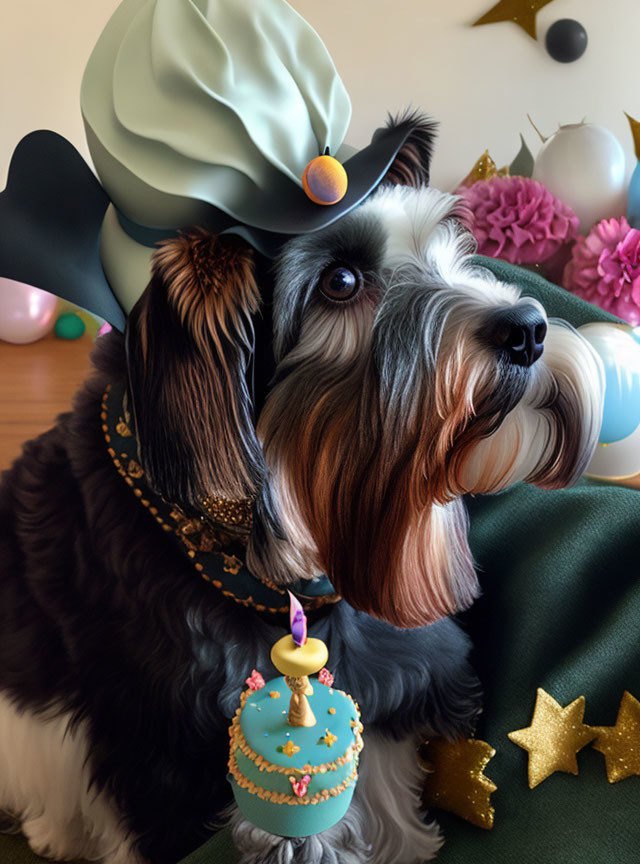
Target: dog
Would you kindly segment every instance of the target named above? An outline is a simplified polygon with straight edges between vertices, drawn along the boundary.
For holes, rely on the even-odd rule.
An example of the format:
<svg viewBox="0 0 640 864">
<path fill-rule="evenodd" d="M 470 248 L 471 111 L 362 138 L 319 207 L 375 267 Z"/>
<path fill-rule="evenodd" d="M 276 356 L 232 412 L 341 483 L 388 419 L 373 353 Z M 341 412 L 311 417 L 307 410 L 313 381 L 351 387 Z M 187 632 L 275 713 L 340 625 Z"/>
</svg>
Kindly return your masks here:
<svg viewBox="0 0 640 864">
<path fill-rule="evenodd" d="M 416 745 L 429 734 L 471 734 L 481 703 L 481 687 L 468 661 L 469 641 L 450 615 L 471 604 L 479 589 L 468 542 L 464 495 L 498 492 L 521 480 L 551 489 L 569 486 L 583 473 L 597 442 L 603 401 L 603 374 L 593 350 L 569 325 L 548 319 L 541 305 L 473 262 L 474 246 L 459 199 L 428 186 L 434 126 L 424 117 L 412 115 L 410 135 L 377 190 L 336 224 L 286 242 L 272 266 L 237 237 L 192 228 L 158 247 L 148 287 L 132 311 L 124 338 L 115 331 L 97 340 L 94 374 L 52 430 L 28 443 L 0 486 L 0 810 L 17 820 L 34 851 L 58 860 L 86 857 L 110 864 L 173 864 L 204 840 L 221 818 L 230 821 L 242 863 L 278 861 L 405 864 L 433 859 L 441 843 L 438 827 L 421 812 Z M 115 407 L 138 441 L 136 465 L 152 491 L 191 522 L 217 527 L 206 501 L 235 503 L 251 514 L 225 535 L 242 548 L 253 577 L 279 589 L 326 574 L 342 599 L 310 613 L 310 633 L 328 644 L 336 685 L 353 694 L 362 707 L 365 746 L 355 796 L 345 819 L 321 835 L 298 839 L 276 837 L 251 826 L 231 803 L 226 773 L 229 722 L 251 669 L 274 675 L 268 651 L 286 629 L 285 619 L 235 601 L 199 577 L 191 562 L 120 475 L 100 421 L 106 390 L 124 394 Z"/>
</svg>

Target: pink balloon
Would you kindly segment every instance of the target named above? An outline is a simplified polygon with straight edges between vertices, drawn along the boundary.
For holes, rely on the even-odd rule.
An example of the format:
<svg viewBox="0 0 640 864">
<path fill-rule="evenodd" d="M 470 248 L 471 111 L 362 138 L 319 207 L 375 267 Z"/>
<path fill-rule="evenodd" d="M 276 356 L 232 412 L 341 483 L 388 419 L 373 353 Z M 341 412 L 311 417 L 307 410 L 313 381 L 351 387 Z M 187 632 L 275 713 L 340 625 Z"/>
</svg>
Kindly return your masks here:
<svg viewBox="0 0 640 864">
<path fill-rule="evenodd" d="M 15 344 L 24 344 L 36 341 L 52 330 L 55 324 L 58 299 L 55 295 L 26 284 L 5 278 L 0 278 L 0 339 Z"/>
</svg>

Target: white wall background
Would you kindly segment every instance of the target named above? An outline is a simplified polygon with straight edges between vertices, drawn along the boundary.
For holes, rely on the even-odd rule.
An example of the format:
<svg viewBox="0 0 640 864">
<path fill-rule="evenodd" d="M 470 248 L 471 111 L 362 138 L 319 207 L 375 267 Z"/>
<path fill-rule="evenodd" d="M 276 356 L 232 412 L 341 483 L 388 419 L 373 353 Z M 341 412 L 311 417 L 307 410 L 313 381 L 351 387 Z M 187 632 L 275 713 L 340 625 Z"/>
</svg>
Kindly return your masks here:
<svg viewBox="0 0 640 864">
<path fill-rule="evenodd" d="M 332 53 L 352 99 L 354 111 L 348 142 L 362 147 L 387 113 L 411 105 L 423 107 L 441 122 L 440 141 L 434 165 L 433 183 L 448 189 L 464 176 L 486 147 L 500 164 L 512 161 L 519 147 L 519 132 L 523 132 L 534 154 L 539 143 L 525 116 L 528 111 L 542 131 L 549 135 L 559 123 L 577 122 L 586 116 L 589 121 L 604 125 L 618 136 L 628 155 L 628 172 L 636 163 L 624 110 L 640 119 L 640 54 L 637 43 L 640 26 L 639 0 L 554 0 L 538 13 L 538 42 L 534 41 L 513 23 L 500 23 L 472 29 L 469 25 L 494 5 L 495 0 L 291 0 L 293 4 L 321 34 Z M 87 156 L 79 107 L 79 89 L 83 69 L 97 37 L 119 0 L 0 0 L 0 187 L 4 186 L 10 154 L 20 137 L 35 128 L 51 128 L 67 136 Z M 576 18 L 586 28 L 590 42 L 585 56 L 573 64 L 558 64 L 545 53 L 544 35 L 551 24 L 562 17 Z"/>
</svg>

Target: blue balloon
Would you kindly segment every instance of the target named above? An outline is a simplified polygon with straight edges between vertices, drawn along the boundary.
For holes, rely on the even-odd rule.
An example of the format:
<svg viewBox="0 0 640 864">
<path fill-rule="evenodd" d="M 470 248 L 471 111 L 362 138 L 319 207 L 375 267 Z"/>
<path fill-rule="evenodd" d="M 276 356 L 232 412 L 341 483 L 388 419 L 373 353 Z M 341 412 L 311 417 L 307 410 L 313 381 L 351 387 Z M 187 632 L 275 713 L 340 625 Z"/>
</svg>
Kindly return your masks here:
<svg viewBox="0 0 640 864">
<path fill-rule="evenodd" d="M 636 162 L 636 166 L 631 178 L 628 195 L 627 220 L 632 228 L 640 229 L 640 162 Z"/>
<path fill-rule="evenodd" d="M 602 426 L 599 441 L 604 444 L 609 444 L 623 439 L 631 435 L 640 424 L 640 372 L 637 367 L 631 368 L 621 363 L 619 358 L 611 355 L 601 356 L 604 364 L 606 385 Z"/>
</svg>

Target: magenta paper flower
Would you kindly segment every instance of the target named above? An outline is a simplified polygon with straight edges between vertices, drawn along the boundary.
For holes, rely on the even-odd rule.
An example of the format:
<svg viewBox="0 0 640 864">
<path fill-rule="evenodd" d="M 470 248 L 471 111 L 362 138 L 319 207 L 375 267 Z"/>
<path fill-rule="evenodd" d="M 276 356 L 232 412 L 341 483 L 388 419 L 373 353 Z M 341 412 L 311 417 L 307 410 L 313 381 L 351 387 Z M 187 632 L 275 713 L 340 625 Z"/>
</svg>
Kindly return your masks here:
<svg viewBox="0 0 640 864">
<path fill-rule="evenodd" d="M 480 180 L 468 188 L 460 188 L 458 192 L 472 213 L 471 229 L 478 243 L 478 254 L 503 259 L 515 264 L 541 264 L 556 254 L 566 244 L 576 237 L 579 221 L 571 207 L 559 200 L 541 183 L 524 177 L 495 177 L 489 180 Z"/>
<path fill-rule="evenodd" d="M 587 237 L 580 237 L 574 246 L 571 259 L 564 270 L 563 283 L 564 287 L 575 294 L 636 326 L 640 324 L 640 231 L 631 228 L 625 217 L 603 220 L 594 226 Z"/>
</svg>

